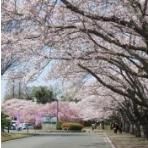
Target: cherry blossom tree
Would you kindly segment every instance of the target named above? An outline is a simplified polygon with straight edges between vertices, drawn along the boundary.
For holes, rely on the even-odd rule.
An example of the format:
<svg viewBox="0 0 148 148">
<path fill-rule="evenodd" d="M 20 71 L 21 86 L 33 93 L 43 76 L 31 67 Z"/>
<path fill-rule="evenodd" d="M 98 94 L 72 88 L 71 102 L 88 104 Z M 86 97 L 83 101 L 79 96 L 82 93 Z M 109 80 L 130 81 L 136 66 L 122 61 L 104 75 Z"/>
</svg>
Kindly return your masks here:
<svg viewBox="0 0 148 148">
<path fill-rule="evenodd" d="M 106 91 L 110 90 L 113 94 L 117 94 L 119 97 L 115 97 L 116 101 L 120 106 L 117 110 L 123 118 L 129 118 L 130 115 L 122 114 L 125 110 L 124 108 L 129 111 L 134 110 L 134 113 L 131 114 L 134 119 L 139 119 L 135 121 L 141 125 L 142 125 L 145 136 L 148 137 L 148 130 L 147 126 L 148 122 L 147 116 L 148 106 L 148 97 L 147 99 L 148 89 L 147 81 L 148 75 L 148 65 L 147 61 L 148 57 L 148 12 L 148 0 L 142 0 L 139 1 L 135 0 L 118 0 L 112 1 L 94 0 L 86 1 L 82 0 L 78 1 L 74 0 L 46 1 L 26 1 L 18 3 L 15 1 L 12 0 L 8 1 L 3 1 L 3 12 L 5 31 L 3 35 L 2 45 L 6 46 L 11 43 L 14 50 L 19 49 L 22 51 L 32 51 L 47 59 L 60 61 L 56 69 L 60 69 L 59 75 L 62 73 L 66 78 L 82 76 L 88 73 L 92 75 Z M 17 20 L 17 22 L 21 22 L 20 28 L 16 30 L 16 28 L 12 29 L 10 32 L 6 31 L 7 25 L 14 20 Z M 52 48 L 49 53 L 44 54 L 40 51 L 45 45 Z M 24 24 L 23 20 L 29 26 L 22 30 Z M 120 97 L 124 101 L 121 103 L 117 101 Z M 36 29 L 30 29 L 30 24 L 31 26 Z M 18 23 L 15 22 L 15 28 Z M 27 9 L 22 9 L 27 6 Z"/>
<path fill-rule="evenodd" d="M 34 124 L 38 124 L 42 122 L 42 118 L 46 115 L 57 116 L 57 103 L 55 102 L 44 104 L 46 105 L 41 104 L 37 104 L 34 102 L 25 100 L 15 99 L 16 98 L 5 101 L 2 105 L 2 110 L 9 115 L 12 119 L 17 118 L 17 120 L 18 124 L 24 122 L 28 122 Z M 75 106 L 75 103 L 64 102 L 60 102 L 59 105 L 59 117 L 60 121 L 64 122 L 65 121 L 79 121 L 81 120 L 79 114 L 78 109 L 79 108 Z"/>
</svg>

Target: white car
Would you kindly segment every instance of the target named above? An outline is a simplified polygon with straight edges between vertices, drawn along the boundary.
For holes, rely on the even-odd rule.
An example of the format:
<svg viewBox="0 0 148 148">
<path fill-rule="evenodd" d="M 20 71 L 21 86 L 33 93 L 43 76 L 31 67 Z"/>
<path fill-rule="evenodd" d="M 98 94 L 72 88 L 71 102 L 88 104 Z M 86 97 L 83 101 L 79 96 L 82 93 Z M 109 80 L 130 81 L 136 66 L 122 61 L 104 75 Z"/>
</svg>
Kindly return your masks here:
<svg viewBox="0 0 148 148">
<path fill-rule="evenodd" d="M 33 125 L 28 123 L 20 123 L 18 126 L 18 127 L 20 130 L 29 129 L 33 129 Z"/>
</svg>

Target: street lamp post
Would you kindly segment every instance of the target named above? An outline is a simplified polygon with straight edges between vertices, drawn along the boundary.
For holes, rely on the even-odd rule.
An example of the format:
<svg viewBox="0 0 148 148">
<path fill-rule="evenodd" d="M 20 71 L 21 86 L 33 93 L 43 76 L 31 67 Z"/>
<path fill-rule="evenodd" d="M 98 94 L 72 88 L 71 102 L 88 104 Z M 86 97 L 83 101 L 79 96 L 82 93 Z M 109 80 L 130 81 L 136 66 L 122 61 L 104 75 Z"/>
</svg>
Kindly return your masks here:
<svg viewBox="0 0 148 148">
<path fill-rule="evenodd" d="M 55 100 L 57 103 L 57 114 L 56 112 L 57 119 L 56 126 L 56 130 L 58 127 L 58 123 L 59 121 L 58 116 L 59 108 L 59 104 L 58 99 L 55 99 Z"/>
</svg>

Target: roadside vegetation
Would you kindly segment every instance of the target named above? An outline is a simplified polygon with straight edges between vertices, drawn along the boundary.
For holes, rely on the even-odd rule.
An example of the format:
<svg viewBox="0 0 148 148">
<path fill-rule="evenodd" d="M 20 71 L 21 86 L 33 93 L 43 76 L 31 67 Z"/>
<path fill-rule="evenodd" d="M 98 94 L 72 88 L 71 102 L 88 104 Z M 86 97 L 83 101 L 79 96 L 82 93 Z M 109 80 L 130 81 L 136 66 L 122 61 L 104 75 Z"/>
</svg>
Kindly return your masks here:
<svg viewBox="0 0 148 148">
<path fill-rule="evenodd" d="M 1 136 L 1 141 L 3 142 L 11 140 L 23 138 L 31 136 L 32 135 L 30 135 L 26 133 L 2 133 Z"/>
<path fill-rule="evenodd" d="M 1 130 L 3 133 L 6 127 L 8 131 L 9 134 L 10 122 L 11 122 L 9 118 L 9 116 L 2 112 L 1 113 Z"/>
</svg>

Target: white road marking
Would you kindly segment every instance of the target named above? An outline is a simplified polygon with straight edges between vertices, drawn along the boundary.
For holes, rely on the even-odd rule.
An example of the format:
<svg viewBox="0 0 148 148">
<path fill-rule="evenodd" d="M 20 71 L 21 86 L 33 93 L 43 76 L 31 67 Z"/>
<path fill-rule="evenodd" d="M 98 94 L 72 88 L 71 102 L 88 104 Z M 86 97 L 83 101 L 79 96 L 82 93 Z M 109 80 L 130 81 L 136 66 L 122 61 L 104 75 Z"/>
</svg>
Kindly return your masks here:
<svg viewBox="0 0 148 148">
<path fill-rule="evenodd" d="M 107 135 L 108 134 L 104 133 L 105 138 L 104 139 L 105 142 L 108 141 L 106 142 L 110 144 L 112 148 L 116 148 L 110 139 Z"/>
</svg>

